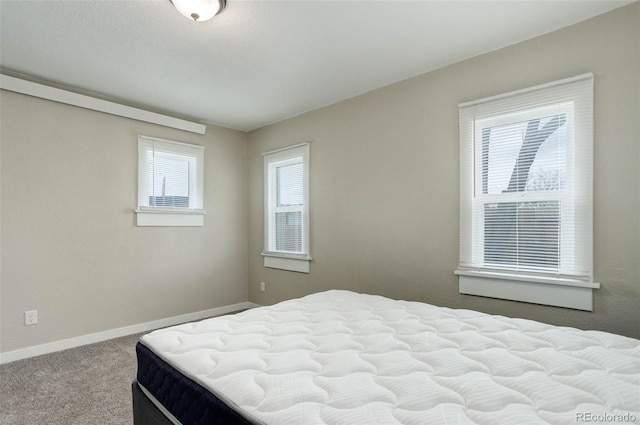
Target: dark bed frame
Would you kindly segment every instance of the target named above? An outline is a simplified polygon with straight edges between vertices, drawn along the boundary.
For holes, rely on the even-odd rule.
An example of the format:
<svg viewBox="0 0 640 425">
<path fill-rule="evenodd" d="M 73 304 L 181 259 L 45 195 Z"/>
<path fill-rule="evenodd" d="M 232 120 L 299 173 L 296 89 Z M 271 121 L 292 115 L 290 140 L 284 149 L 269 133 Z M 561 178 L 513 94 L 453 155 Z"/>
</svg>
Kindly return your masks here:
<svg viewBox="0 0 640 425">
<path fill-rule="evenodd" d="M 155 405 L 140 388 L 136 379 L 132 383 L 133 415 L 134 425 L 174 425 Z"/>
</svg>

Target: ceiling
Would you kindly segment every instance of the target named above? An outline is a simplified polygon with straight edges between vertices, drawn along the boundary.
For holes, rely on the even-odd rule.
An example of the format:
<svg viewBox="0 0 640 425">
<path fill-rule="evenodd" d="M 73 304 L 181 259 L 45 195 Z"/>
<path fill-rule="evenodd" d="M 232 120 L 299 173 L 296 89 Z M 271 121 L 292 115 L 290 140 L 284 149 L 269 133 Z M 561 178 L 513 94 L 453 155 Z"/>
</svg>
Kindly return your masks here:
<svg viewBox="0 0 640 425">
<path fill-rule="evenodd" d="M 362 0 L 350 1 L 310 0 L 284 1 L 262 0 L 228 0 L 226 9 L 212 20 L 198 23 L 190 21 L 178 13 L 169 0 L 93 0 L 23 1 L 0 0 L 0 66 L 5 73 L 17 73 L 157 112 L 240 130 L 248 131 L 370 91 L 374 89 L 561 28 L 633 2 L 629 0 L 482 1 L 447 0 L 435 1 Z"/>
</svg>

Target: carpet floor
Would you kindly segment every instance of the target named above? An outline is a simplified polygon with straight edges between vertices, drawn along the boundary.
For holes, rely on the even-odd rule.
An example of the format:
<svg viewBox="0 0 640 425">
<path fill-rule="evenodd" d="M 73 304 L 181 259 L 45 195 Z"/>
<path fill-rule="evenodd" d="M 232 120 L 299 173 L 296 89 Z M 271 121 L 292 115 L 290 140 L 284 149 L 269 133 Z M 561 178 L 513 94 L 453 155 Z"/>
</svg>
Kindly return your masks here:
<svg viewBox="0 0 640 425">
<path fill-rule="evenodd" d="M 131 383 L 136 373 L 136 364 L 135 345 L 141 334 L 137 334 L 0 365 L 0 425 L 132 425 Z"/>
</svg>

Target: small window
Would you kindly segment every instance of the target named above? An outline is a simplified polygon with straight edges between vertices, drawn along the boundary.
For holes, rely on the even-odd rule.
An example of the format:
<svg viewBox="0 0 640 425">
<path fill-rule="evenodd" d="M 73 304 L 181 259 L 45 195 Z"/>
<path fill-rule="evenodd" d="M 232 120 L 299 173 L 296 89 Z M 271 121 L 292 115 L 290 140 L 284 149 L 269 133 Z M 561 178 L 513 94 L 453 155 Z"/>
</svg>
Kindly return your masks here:
<svg viewBox="0 0 640 425">
<path fill-rule="evenodd" d="M 477 241 L 484 257 L 484 266 L 498 269 L 548 272 L 557 273 L 561 267 L 572 269 L 569 243 L 572 239 L 572 226 L 561 226 L 563 209 L 567 212 L 575 210 L 575 198 L 569 188 L 575 186 L 571 180 L 568 145 L 573 119 L 571 105 L 560 104 L 476 121 L 475 151 L 482 154 L 477 155 L 474 180 L 477 184 L 472 213 L 483 221 L 482 241 Z"/>
<path fill-rule="evenodd" d="M 308 167 L 309 145 L 304 144 L 292 147 L 270 152 L 264 154 L 265 179 L 265 245 L 263 253 L 265 267 L 277 268 L 301 272 L 309 272 L 309 234 Z"/>
<path fill-rule="evenodd" d="M 138 142 L 138 153 L 139 157 L 137 226 L 202 226 L 204 213 L 203 206 L 203 158 L 204 148 L 200 146 L 168 141 L 139 135 Z"/>
<path fill-rule="evenodd" d="M 593 123 L 593 76 L 589 74 L 565 80 L 460 105 L 460 182 L 461 186 L 460 237 L 460 263 L 456 272 L 460 277 L 460 293 L 567 307 L 592 311 L 592 290 L 600 286 L 593 281 L 592 239 Z"/>
</svg>

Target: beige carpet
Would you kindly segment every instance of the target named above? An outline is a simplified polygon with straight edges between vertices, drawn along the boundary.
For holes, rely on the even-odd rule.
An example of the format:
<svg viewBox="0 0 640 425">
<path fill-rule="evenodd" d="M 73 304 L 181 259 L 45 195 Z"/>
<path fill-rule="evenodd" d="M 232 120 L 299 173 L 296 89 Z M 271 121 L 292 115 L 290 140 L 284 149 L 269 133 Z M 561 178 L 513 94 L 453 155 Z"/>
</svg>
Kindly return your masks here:
<svg viewBox="0 0 640 425">
<path fill-rule="evenodd" d="M 131 382 L 135 377 L 136 369 L 135 344 L 140 334 L 138 334 L 1 365 L 0 366 L 0 425 L 132 425 Z"/>
</svg>

